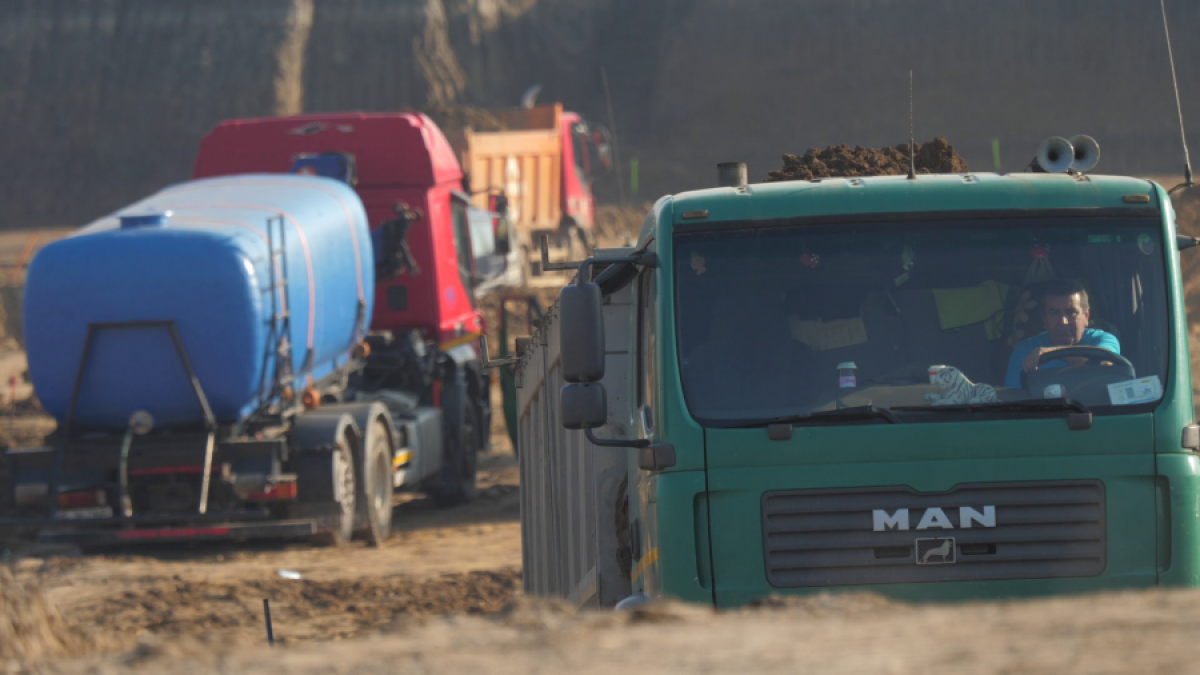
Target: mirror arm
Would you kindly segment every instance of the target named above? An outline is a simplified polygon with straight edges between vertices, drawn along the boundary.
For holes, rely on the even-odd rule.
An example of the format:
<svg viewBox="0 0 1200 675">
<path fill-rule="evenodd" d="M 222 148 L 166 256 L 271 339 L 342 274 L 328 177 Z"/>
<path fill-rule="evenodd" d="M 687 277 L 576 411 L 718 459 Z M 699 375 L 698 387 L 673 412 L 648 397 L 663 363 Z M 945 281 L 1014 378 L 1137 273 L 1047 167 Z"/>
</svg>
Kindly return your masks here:
<svg viewBox="0 0 1200 675">
<path fill-rule="evenodd" d="M 549 257 L 547 238 L 543 236 L 539 238 L 542 266 L 543 270 L 556 271 L 574 269 L 578 268 L 580 272 L 576 279 L 576 285 L 584 283 L 588 276 L 588 271 L 591 265 L 600 263 L 607 264 L 630 263 L 639 265 L 643 267 L 653 268 L 657 267 L 657 262 L 654 254 L 644 250 L 629 256 L 604 257 L 600 258 L 593 257 L 579 262 L 574 261 L 556 262 L 550 262 Z"/>
<path fill-rule="evenodd" d="M 641 448 L 649 446 L 652 443 L 647 439 L 635 439 L 631 440 L 621 439 L 601 439 L 596 437 L 591 429 L 585 429 L 585 435 L 589 442 L 596 446 L 603 447 Z"/>
<path fill-rule="evenodd" d="M 1180 251 L 1200 245 L 1200 238 L 1184 235 L 1177 235 L 1176 237 L 1177 247 Z"/>
<path fill-rule="evenodd" d="M 514 357 L 491 360 L 488 345 L 488 339 L 486 335 L 480 335 L 480 342 L 483 359 L 483 368 L 490 369 L 508 366 L 512 366 L 520 362 L 520 357 Z"/>
<path fill-rule="evenodd" d="M 542 269 L 548 271 L 556 271 L 574 269 L 580 267 L 581 263 L 569 261 L 556 263 L 550 261 L 549 257 L 547 237 L 542 235 L 539 239 L 542 264 Z"/>
</svg>

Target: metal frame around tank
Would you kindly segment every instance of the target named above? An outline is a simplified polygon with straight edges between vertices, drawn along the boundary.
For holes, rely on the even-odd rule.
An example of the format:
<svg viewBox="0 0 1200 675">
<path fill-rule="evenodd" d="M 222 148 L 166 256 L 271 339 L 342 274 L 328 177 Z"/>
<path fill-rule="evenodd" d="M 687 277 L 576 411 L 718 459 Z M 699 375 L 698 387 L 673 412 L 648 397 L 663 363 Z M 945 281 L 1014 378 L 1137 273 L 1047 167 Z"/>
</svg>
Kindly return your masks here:
<svg viewBox="0 0 1200 675">
<path fill-rule="evenodd" d="M 206 514 L 217 428 L 216 421 L 206 396 L 192 366 L 173 320 L 149 320 L 143 321 L 90 323 L 84 345 L 72 392 L 72 396 L 57 448 L 51 479 L 50 498 L 50 514 L 52 520 L 57 518 L 59 488 L 63 461 L 70 448 L 71 439 L 78 399 L 95 337 L 100 332 L 106 330 L 123 330 L 145 328 L 166 328 L 171 336 L 175 348 L 203 412 L 207 436 L 200 499 L 197 513 L 202 516 Z M 120 472 L 123 493 L 127 490 L 126 467 L 129 445 L 132 441 L 133 429 L 129 428 L 124 439 Z M 135 522 L 140 519 L 125 513 L 124 517 L 111 519 L 116 522 Z M 219 514 L 227 518 L 231 514 Z M 151 516 L 155 521 L 162 519 Z"/>
</svg>

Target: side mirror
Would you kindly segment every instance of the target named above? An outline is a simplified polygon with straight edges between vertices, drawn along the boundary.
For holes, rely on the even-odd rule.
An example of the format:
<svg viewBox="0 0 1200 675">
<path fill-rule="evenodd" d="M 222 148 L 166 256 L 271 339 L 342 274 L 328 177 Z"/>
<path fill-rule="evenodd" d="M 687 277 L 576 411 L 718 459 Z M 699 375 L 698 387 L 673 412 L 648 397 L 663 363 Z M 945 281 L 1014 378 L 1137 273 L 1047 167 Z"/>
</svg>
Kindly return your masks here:
<svg viewBox="0 0 1200 675">
<path fill-rule="evenodd" d="M 393 279 L 406 271 L 415 276 L 420 274 L 420 269 L 408 245 L 407 238 L 412 225 L 425 215 L 420 208 L 413 208 L 403 202 L 398 202 L 393 205 L 393 212 L 397 215 L 396 219 L 386 221 L 372 232 L 372 241 L 375 253 L 376 275 L 376 282 Z"/>
<path fill-rule="evenodd" d="M 560 292 L 560 328 L 561 360 L 564 378 L 568 383 L 597 382 L 603 378 L 605 370 L 605 346 L 601 288 L 593 282 L 566 285 Z"/>
<path fill-rule="evenodd" d="M 1184 235 L 1176 235 L 1177 249 L 1181 251 L 1190 248 L 1200 245 L 1200 238 Z"/>
<path fill-rule="evenodd" d="M 501 215 L 496 218 L 495 223 L 495 252 L 506 257 L 512 250 L 511 241 L 511 229 L 510 224 L 506 216 Z"/>
<path fill-rule="evenodd" d="M 597 382 L 568 384 L 560 390 L 560 412 L 563 426 L 568 429 L 592 429 L 604 426 L 607 422 L 607 401 L 605 387 Z"/>
</svg>

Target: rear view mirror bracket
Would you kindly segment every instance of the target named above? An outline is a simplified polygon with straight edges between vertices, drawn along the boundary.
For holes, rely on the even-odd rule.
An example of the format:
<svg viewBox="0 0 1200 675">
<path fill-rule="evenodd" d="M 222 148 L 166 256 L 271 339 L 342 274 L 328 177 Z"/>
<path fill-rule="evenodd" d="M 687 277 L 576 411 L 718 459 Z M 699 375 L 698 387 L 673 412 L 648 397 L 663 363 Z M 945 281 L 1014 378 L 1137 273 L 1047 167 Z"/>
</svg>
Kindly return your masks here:
<svg viewBox="0 0 1200 675">
<path fill-rule="evenodd" d="M 591 429 L 585 429 L 585 435 L 589 442 L 596 446 L 603 447 L 642 448 L 649 447 L 652 443 L 647 439 L 603 439 L 596 437 Z"/>
<path fill-rule="evenodd" d="M 1190 248 L 1200 245 L 1200 238 L 1184 235 L 1176 235 L 1177 248 L 1181 251 Z"/>
<path fill-rule="evenodd" d="M 575 269 L 579 270 L 575 282 L 578 285 L 590 280 L 590 266 L 597 264 L 609 264 L 630 263 L 649 268 L 657 267 L 656 255 L 651 251 L 644 249 L 628 256 L 592 257 L 582 261 L 575 261 L 553 262 L 549 260 L 548 240 L 544 236 L 539 238 L 542 267 L 543 270 L 551 271 Z"/>
</svg>

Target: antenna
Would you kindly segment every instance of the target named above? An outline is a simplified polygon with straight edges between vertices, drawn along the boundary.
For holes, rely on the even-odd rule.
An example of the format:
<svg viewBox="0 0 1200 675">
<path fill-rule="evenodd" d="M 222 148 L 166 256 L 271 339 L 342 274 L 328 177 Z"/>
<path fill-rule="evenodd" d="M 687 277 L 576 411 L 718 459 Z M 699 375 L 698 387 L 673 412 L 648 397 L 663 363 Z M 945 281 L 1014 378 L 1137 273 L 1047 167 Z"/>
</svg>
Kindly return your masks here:
<svg viewBox="0 0 1200 675">
<path fill-rule="evenodd" d="M 1170 40 L 1168 20 L 1165 8 L 1165 0 L 1159 0 L 1164 24 L 1164 30 L 1170 63 L 1172 79 L 1177 106 L 1185 165 L 1184 170 L 1186 182 L 1170 190 L 1168 194 L 1184 189 L 1194 187 L 1193 175 L 1190 163 L 1190 157 L 1187 144 L 1177 79 Z"/>
<path fill-rule="evenodd" d="M 915 167 L 915 151 L 914 119 L 913 104 L 913 71 L 910 69 L 910 153 L 910 164 L 908 178 L 910 180 L 916 180 Z"/>
<path fill-rule="evenodd" d="M 613 149 L 613 157 L 621 204 L 626 204 L 625 197 L 617 132 L 613 111 L 612 102 L 608 79 L 605 67 L 601 67 L 601 72 L 604 88 L 607 107 L 610 124 Z"/>
</svg>

